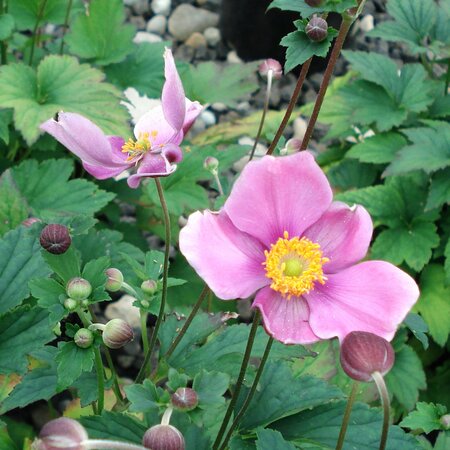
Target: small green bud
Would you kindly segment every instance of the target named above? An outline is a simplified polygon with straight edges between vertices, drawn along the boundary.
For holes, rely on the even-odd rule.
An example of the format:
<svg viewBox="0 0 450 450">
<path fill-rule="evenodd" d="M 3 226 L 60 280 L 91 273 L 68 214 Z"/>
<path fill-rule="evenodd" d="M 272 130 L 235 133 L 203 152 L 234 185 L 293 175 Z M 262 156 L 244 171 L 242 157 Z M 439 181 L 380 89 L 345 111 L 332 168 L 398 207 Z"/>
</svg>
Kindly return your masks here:
<svg viewBox="0 0 450 450">
<path fill-rule="evenodd" d="M 441 424 L 445 430 L 449 430 L 450 428 L 450 414 L 446 414 L 442 416 L 441 415 L 440 422 Z"/>
<path fill-rule="evenodd" d="M 148 308 L 150 306 L 150 302 L 146 300 L 142 300 L 140 303 L 143 308 Z"/>
<path fill-rule="evenodd" d="M 198 396 L 195 390 L 191 388 L 178 388 L 171 398 L 171 402 L 173 406 L 180 410 L 187 411 L 193 410 L 197 407 L 198 403 Z"/>
<path fill-rule="evenodd" d="M 71 298 L 67 298 L 64 302 L 64 306 L 67 310 L 71 312 L 75 311 L 78 307 L 79 306 L 79 302 L 78 301 Z"/>
<path fill-rule="evenodd" d="M 216 172 L 219 166 L 219 162 L 216 157 L 209 156 L 207 157 L 206 157 L 203 164 L 205 169 L 211 172 Z"/>
<path fill-rule="evenodd" d="M 183 436 L 178 429 L 170 425 L 166 425 L 160 424 L 161 425 L 156 425 L 147 430 L 143 438 L 143 446 L 152 450 L 185 450 L 185 441 Z"/>
<path fill-rule="evenodd" d="M 91 346 L 94 340 L 94 334 L 90 330 L 85 328 L 81 328 L 76 332 L 74 337 L 74 341 L 77 346 L 81 348 L 87 348 Z"/>
<path fill-rule="evenodd" d="M 131 327 L 128 323 L 121 319 L 111 319 L 105 326 L 102 337 L 104 344 L 108 347 L 113 349 L 117 349 L 122 347 L 134 339 L 134 335 L 133 331 Z"/>
<path fill-rule="evenodd" d="M 106 284 L 106 290 L 110 291 L 111 292 L 116 292 L 120 290 L 122 286 L 124 279 L 123 275 L 121 271 L 115 268 L 110 268 L 106 270 L 106 274 L 108 278 Z"/>
<path fill-rule="evenodd" d="M 157 285 L 156 281 L 152 280 L 146 280 L 142 282 L 141 287 L 142 291 L 146 294 L 150 295 L 154 295 L 156 293 L 157 289 Z"/>
<path fill-rule="evenodd" d="M 55 335 L 59 337 L 59 335 L 60 337 L 62 333 L 61 330 L 61 324 L 62 323 L 58 322 L 57 323 L 52 330 L 52 331 Z"/>
<path fill-rule="evenodd" d="M 326 39 L 328 35 L 328 25 L 325 19 L 321 18 L 322 17 L 313 16 L 305 28 L 305 32 L 310 39 L 315 42 L 320 42 Z"/>
<path fill-rule="evenodd" d="M 87 308 L 89 305 L 90 304 L 88 299 L 85 299 L 80 302 L 83 307 Z"/>
<path fill-rule="evenodd" d="M 66 291 L 69 297 L 75 300 L 83 300 L 88 298 L 92 291 L 92 287 L 89 281 L 79 277 L 75 277 L 70 280 L 67 285 Z"/>
</svg>

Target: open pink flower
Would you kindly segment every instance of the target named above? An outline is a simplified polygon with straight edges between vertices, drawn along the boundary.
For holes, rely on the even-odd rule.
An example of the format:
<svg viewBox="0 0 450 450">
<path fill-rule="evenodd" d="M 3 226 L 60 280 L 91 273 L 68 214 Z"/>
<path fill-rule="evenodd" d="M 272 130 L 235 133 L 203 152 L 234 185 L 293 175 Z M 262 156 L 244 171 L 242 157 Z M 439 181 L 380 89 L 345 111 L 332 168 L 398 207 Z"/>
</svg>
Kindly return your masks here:
<svg viewBox="0 0 450 450">
<path fill-rule="evenodd" d="M 182 151 L 179 145 L 201 111 L 202 107 L 198 102 L 192 102 L 185 97 L 183 87 L 177 71 L 171 51 L 167 48 L 164 54 L 165 64 L 165 82 L 162 93 L 161 104 L 147 112 L 137 123 L 134 129 L 135 141 L 131 139 L 126 143 L 120 136 L 106 136 L 99 127 L 83 116 L 75 113 L 58 113 L 56 119 L 50 119 L 39 127 L 50 134 L 73 153 L 80 158 L 86 171 L 98 179 L 104 179 L 116 176 L 125 170 L 137 166 L 137 171 L 127 179 L 130 187 L 135 188 L 139 186 L 142 177 L 155 177 L 168 176 L 176 169 L 176 165 L 182 158 Z"/>
<path fill-rule="evenodd" d="M 224 300 L 247 297 L 257 292 L 253 305 L 261 311 L 266 331 L 279 341 L 289 344 L 305 344 L 337 336 L 341 340 L 352 331 L 368 331 L 390 340 L 419 295 L 418 287 L 411 277 L 390 263 L 379 261 L 358 262 L 366 255 L 373 231 L 372 221 L 367 211 L 361 206 L 350 207 L 340 202 L 332 202 L 332 192 L 328 181 L 310 153 L 302 152 L 290 156 L 275 158 L 269 155 L 248 164 L 235 184 L 231 194 L 220 212 L 194 212 L 180 233 L 180 249 L 189 262 L 219 298 Z"/>
</svg>

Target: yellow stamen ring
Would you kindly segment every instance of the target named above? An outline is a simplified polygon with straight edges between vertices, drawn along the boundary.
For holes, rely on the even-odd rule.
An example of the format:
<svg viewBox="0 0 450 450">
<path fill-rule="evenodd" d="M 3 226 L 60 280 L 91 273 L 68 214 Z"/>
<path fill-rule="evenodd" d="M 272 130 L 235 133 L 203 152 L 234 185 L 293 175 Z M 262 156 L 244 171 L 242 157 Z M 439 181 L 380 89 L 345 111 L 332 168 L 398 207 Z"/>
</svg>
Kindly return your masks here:
<svg viewBox="0 0 450 450">
<path fill-rule="evenodd" d="M 150 138 L 155 139 L 158 133 L 157 131 L 152 131 L 151 133 L 145 132 L 139 134 L 139 138 L 135 141 L 130 138 L 122 147 L 122 153 L 128 153 L 127 161 L 137 160 L 141 158 L 144 154 L 152 148 Z"/>
<path fill-rule="evenodd" d="M 264 263 L 266 272 L 266 276 L 272 280 L 270 288 L 281 293 L 288 299 L 294 296 L 298 297 L 311 291 L 314 287 L 315 281 L 324 284 L 327 278 L 323 275 L 322 265 L 330 260 L 322 256 L 322 252 L 319 244 L 315 243 L 304 237 L 300 238 L 296 237 L 289 239 L 288 231 L 284 231 L 284 238 L 279 238 L 277 242 L 271 245 L 270 251 L 265 251 L 266 260 Z"/>
</svg>

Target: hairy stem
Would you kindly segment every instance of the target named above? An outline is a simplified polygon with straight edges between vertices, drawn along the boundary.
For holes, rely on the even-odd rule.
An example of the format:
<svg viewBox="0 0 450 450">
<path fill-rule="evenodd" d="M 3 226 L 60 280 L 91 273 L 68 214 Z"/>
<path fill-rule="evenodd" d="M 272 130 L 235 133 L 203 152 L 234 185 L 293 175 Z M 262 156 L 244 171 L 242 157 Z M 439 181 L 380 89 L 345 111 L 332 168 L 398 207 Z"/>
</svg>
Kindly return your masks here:
<svg viewBox="0 0 450 450">
<path fill-rule="evenodd" d="M 341 450 L 344 442 L 346 433 L 348 426 L 352 408 L 355 400 L 359 385 L 358 382 L 354 382 L 352 388 L 350 395 L 347 400 L 347 403 L 343 418 L 337 444 L 335 450 Z"/>
<path fill-rule="evenodd" d="M 98 450 L 102 449 L 121 450 L 148 450 L 147 448 L 139 445 L 129 443 L 99 439 L 89 439 L 82 442 L 82 448 L 85 450 L 98 449 Z"/>
<path fill-rule="evenodd" d="M 5 41 L 1 41 L 0 44 L 1 49 L 0 62 L 1 65 L 6 65 L 7 63 L 7 42 Z M 0 16 L 7 12 L 7 0 L 0 0 Z"/>
<path fill-rule="evenodd" d="M 99 347 L 95 347 L 94 350 L 95 357 L 95 361 L 97 376 L 98 395 L 97 406 L 97 414 L 101 416 L 104 406 L 104 369 L 100 351 Z"/>
<path fill-rule="evenodd" d="M 32 35 L 32 44 L 29 59 L 29 65 L 31 66 L 33 62 L 35 46 L 36 46 L 39 24 L 41 20 L 46 6 L 47 0 L 41 0 L 35 24 Z"/>
<path fill-rule="evenodd" d="M 61 43 L 59 51 L 59 55 L 63 55 L 64 51 L 64 38 L 68 28 L 68 24 L 73 0 L 68 0 L 68 1 L 65 18 L 63 26 L 63 34 L 61 38 Z"/>
<path fill-rule="evenodd" d="M 382 402 L 383 410 L 383 419 L 382 432 L 380 440 L 379 450 L 385 450 L 388 434 L 389 428 L 390 406 L 390 401 L 389 396 L 385 382 L 383 376 L 378 372 L 373 372 L 372 377 L 375 382 Z"/>
</svg>

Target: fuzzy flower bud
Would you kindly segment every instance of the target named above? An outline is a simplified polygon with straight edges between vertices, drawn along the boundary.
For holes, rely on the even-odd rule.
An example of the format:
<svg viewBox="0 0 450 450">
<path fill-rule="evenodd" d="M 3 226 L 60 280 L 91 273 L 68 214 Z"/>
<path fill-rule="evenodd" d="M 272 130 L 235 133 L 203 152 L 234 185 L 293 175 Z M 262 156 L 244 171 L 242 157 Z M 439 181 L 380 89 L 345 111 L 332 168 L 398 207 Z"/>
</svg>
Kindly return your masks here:
<svg viewBox="0 0 450 450">
<path fill-rule="evenodd" d="M 40 432 L 39 437 L 32 445 L 32 449 L 37 450 L 84 450 L 85 448 L 83 442 L 89 439 L 86 430 L 76 421 L 72 419 L 62 417 L 51 421 L 44 425 Z"/>
<path fill-rule="evenodd" d="M 327 38 L 328 32 L 328 26 L 327 21 L 320 17 L 313 16 L 309 22 L 306 26 L 305 31 L 307 35 L 311 40 L 315 42 L 320 42 Z"/>
<path fill-rule="evenodd" d="M 272 71 L 273 76 L 276 80 L 281 78 L 283 73 L 281 64 L 276 60 L 271 58 L 268 58 L 259 65 L 258 68 L 259 74 L 264 77 L 268 76 L 269 71 Z"/>
<path fill-rule="evenodd" d="M 219 162 L 216 157 L 209 156 L 205 158 L 203 165 L 205 169 L 212 173 L 217 171 L 219 166 Z"/>
<path fill-rule="evenodd" d="M 120 290 L 122 286 L 124 280 L 123 275 L 121 271 L 115 268 L 110 268 L 106 270 L 106 274 L 108 278 L 105 286 L 108 291 L 112 292 L 116 292 Z"/>
<path fill-rule="evenodd" d="M 94 334 L 90 330 L 85 328 L 81 328 L 75 333 L 74 337 L 74 341 L 77 346 L 81 348 L 87 348 L 91 346 L 94 340 Z"/>
<path fill-rule="evenodd" d="M 92 291 L 92 287 L 89 281 L 79 277 L 75 277 L 70 280 L 67 285 L 66 290 L 69 297 L 75 300 L 84 300 L 88 298 Z"/>
<path fill-rule="evenodd" d="M 281 151 L 282 156 L 283 155 L 289 155 L 297 152 L 300 151 L 302 140 L 297 138 L 290 138 L 286 143 L 284 147 Z"/>
<path fill-rule="evenodd" d="M 141 287 L 142 291 L 146 294 L 149 295 L 153 295 L 156 293 L 157 289 L 157 285 L 156 281 L 152 280 L 146 280 L 142 282 Z"/>
<path fill-rule="evenodd" d="M 133 331 L 131 327 L 128 323 L 121 319 L 111 319 L 106 325 L 103 331 L 103 335 L 102 336 L 104 344 L 108 347 L 113 349 L 117 349 L 122 347 L 134 339 L 134 335 Z"/>
<path fill-rule="evenodd" d="M 64 306 L 67 310 L 71 312 L 76 310 L 78 308 L 79 304 L 79 302 L 78 301 L 71 298 L 67 298 L 64 302 Z"/>
<path fill-rule="evenodd" d="M 49 252 L 53 254 L 62 254 L 67 251 L 71 244 L 71 239 L 68 228 L 62 225 L 56 224 L 48 224 L 42 231 L 40 237 L 40 243 L 43 248 Z"/>
<path fill-rule="evenodd" d="M 198 396 L 195 390 L 190 388 L 186 388 L 182 387 L 183 388 L 178 388 L 171 398 L 171 402 L 174 407 L 180 410 L 187 411 L 193 410 L 197 407 L 198 403 Z"/>
<path fill-rule="evenodd" d="M 395 353 L 390 343 L 383 338 L 372 333 L 360 331 L 356 331 L 348 334 L 344 339 L 341 346 L 340 362 L 345 373 L 350 377 L 359 381 L 371 381 L 373 372 L 378 372 L 384 375 L 392 368 L 395 360 Z"/>
<path fill-rule="evenodd" d="M 322 5 L 323 0 L 305 0 L 305 2 L 308 6 L 313 7 L 318 7 Z"/>
<path fill-rule="evenodd" d="M 185 443 L 184 438 L 180 431 L 173 426 L 160 424 L 152 427 L 146 432 L 143 438 L 143 446 L 152 450 L 185 450 Z"/>
<path fill-rule="evenodd" d="M 442 426 L 445 430 L 449 430 L 450 428 L 450 414 L 446 414 L 442 416 L 441 415 L 440 422 Z"/>
</svg>

